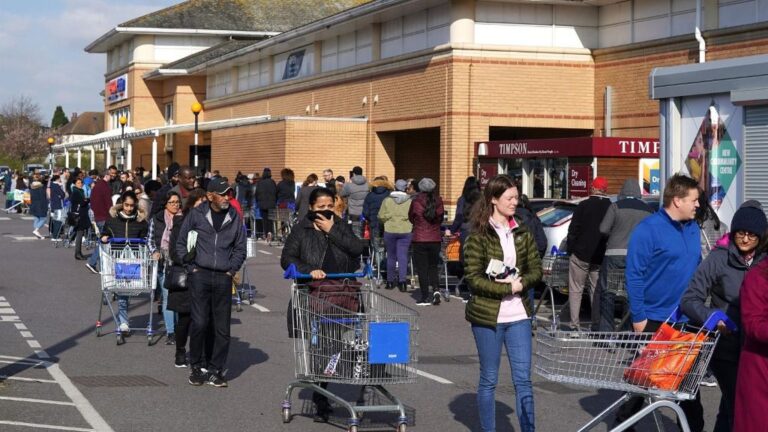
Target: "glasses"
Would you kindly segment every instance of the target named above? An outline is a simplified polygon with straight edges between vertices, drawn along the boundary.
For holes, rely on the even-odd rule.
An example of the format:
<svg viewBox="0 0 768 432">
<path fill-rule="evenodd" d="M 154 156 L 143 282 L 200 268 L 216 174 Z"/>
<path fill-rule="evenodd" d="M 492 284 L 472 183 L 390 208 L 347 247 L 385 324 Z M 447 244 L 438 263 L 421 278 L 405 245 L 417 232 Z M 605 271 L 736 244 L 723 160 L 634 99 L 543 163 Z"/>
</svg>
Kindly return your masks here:
<svg viewBox="0 0 768 432">
<path fill-rule="evenodd" d="M 168 201 L 167 204 L 170 205 L 180 205 L 180 201 Z"/>
<path fill-rule="evenodd" d="M 745 239 L 750 241 L 758 239 L 758 236 L 759 235 L 741 230 L 740 231 L 736 231 L 735 235 L 736 237 Z"/>
</svg>

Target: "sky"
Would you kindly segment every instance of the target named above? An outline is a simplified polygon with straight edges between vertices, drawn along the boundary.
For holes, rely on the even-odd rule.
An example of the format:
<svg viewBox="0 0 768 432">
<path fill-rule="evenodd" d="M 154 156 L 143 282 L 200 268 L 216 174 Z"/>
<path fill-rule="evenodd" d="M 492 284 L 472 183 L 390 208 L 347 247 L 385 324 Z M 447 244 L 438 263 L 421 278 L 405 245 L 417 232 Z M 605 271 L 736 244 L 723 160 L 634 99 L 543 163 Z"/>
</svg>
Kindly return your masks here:
<svg viewBox="0 0 768 432">
<path fill-rule="evenodd" d="M 39 106 L 43 123 L 49 126 L 56 106 L 61 105 L 69 118 L 73 112 L 103 111 L 103 101 L 99 94 L 105 87 L 104 75 L 106 68 L 106 54 L 90 54 L 83 51 L 86 46 L 122 22 L 180 2 L 183 0 L 0 0 L 0 80 L 0 105 L 7 103 L 14 97 L 27 96 Z"/>
</svg>

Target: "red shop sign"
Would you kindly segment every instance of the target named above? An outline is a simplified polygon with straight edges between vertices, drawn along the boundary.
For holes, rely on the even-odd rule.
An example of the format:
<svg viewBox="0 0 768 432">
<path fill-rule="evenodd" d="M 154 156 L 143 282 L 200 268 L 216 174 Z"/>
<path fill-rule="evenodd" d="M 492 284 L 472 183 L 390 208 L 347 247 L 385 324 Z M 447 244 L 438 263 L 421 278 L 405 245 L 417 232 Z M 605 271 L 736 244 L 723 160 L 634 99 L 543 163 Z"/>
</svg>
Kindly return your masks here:
<svg viewBox="0 0 768 432">
<path fill-rule="evenodd" d="M 479 175 L 480 187 L 483 188 L 487 185 L 490 180 L 498 174 L 498 162 L 495 161 L 491 162 L 483 162 L 479 164 Z"/>
<path fill-rule="evenodd" d="M 658 140 L 652 138 L 586 137 L 578 138 L 539 139 L 529 140 L 501 141 L 485 142 L 489 148 L 486 157 L 501 158 L 535 158 L 572 157 L 631 157 L 654 158 L 659 157 L 660 144 Z M 477 152 L 477 146 L 481 142 L 476 142 L 475 152 Z"/>
<path fill-rule="evenodd" d="M 588 196 L 591 188 L 591 167 L 588 165 L 570 165 L 568 168 L 568 176 L 570 196 L 572 197 L 581 197 Z"/>
</svg>

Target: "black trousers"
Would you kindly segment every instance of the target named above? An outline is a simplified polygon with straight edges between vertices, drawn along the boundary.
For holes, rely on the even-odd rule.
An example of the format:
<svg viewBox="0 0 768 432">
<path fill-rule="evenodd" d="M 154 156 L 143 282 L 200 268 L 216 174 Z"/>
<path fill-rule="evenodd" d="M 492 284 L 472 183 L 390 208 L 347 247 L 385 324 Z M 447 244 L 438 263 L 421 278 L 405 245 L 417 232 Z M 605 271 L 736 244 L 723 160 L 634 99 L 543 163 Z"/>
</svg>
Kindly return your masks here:
<svg viewBox="0 0 768 432">
<path fill-rule="evenodd" d="M 441 242 L 412 242 L 413 254 L 413 263 L 419 282 L 420 290 L 423 298 L 427 298 L 430 293 L 430 289 L 437 292 L 440 283 L 439 278 L 439 258 Z"/>
<path fill-rule="evenodd" d="M 190 353 L 190 366 L 199 368 L 206 367 L 210 371 L 221 373 L 224 369 L 228 355 L 230 340 L 231 307 L 232 291 L 232 278 L 224 272 L 218 272 L 198 269 L 189 276 L 191 300 Z M 213 334 L 211 346 L 206 348 L 209 331 Z M 206 361 L 206 352 L 210 348 L 210 360 Z"/>
<path fill-rule="evenodd" d="M 683 401 L 679 404 L 685 415 L 689 424 L 691 432 L 702 432 L 704 427 L 703 408 L 700 398 L 700 391 L 694 400 Z M 619 408 L 616 418 L 616 424 L 623 422 L 642 409 L 644 402 L 644 398 L 640 397 L 633 397 Z M 648 320 L 646 327 L 645 332 L 655 332 L 664 322 Z"/>
<path fill-rule="evenodd" d="M 274 233 L 273 224 L 271 220 L 269 218 L 269 209 L 260 209 L 261 214 L 262 218 L 262 222 L 263 232 L 266 237 L 267 232 L 268 233 Z"/>
<path fill-rule="evenodd" d="M 738 369 L 738 360 L 731 361 L 715 357 L 711 360 L 710 367 L 720 387 L 721 393 L 721 399 L 715 425 L 713 432 L 728 432 L 732 430 L 734 421 L 734 417 L 736 386 Z"/>
</svg>

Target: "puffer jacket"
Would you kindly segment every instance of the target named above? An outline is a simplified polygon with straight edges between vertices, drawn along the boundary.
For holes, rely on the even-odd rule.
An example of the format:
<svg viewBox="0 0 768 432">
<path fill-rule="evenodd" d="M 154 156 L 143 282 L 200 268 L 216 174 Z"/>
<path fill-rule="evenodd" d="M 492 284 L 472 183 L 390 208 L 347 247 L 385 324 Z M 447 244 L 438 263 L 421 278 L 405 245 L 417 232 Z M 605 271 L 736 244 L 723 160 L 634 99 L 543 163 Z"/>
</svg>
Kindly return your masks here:
<svg viewBox="0 0 768 432">
<path fill-rule="evenodd" d="M 46 196 L 46 190 L 42 182 L 38 181 L 32 181 L 30 189 L 30 193 L 31 203 L 29 209 L 30 214 L 36 217 L 46 217 L 48 212 L 48 200 Z"/>
<path fill-rule="evenodd" d="M 467 239 L 464 249 L 464 264 L 465 278 L 472 292 L 472 296 L 466 306 L 465 315 L 466 320 L 474 324 L 496 327 L 501 301 L 505 296 L 512 294 L 510 283 L 498 283 L 489 279 L 485 271 L 491 259 L 504 260 L 504 255 L 500 240 L 495 231 L 483 233 L 473 232 Z M 515 215 L 515 220 L 518 225 L 513 231 L 516 251 L 516 262 L 522 279 L 523 289 L 521 296 L 524 300 L 528 296 L 528 290 L 533 289 L 540 281 L 542 277 L 542 271 L 541 262 L 534 239 L 531 233 L 519 217 Z M 529 316 L 531 315 L 530 302 L 524 301 L 523 304 Z"/>
<path fill-rule="evenodd" d="M 281 256 L 281 267 L 286 270 L 293 263 L 301 273 L 309 273 L 314 270 L 321 269 L 325 258 L 325 254 L 330 252 L 337 267 L 347 272 L 355 272 L 360 266 L 360 257 L 366 248 L 368 243 L 357 238 L 354 234 L 350 225 L 345 223 L 339 218 L 335 216 L 333 226 L 328 234 L 315 228 L 314 223 L 307 218 L 303 218 L 291 232 L 286 241 Z"/>
<path fill-rule="evenodd" d="M 443 200 L 439 196 L 435 196 L 436 218 L 434 222 L 430 222 L 423 216 L 427 205 L 427 197 L 426 193 L 419 193 L 412 201 L 409 211 L 409 220 L 413 225 L 412 238 L 412 242 L 418 243 L 423 242 L 441 242 L 442 236 L 440 229 L 443 220 L 444 212 Z"/>
<path fill-rule="evenodd" d="M 765 252 L 757 253 L 749 267 L 744 261 L 736 245 L 732 243 L 725 247 L 718 247 L 710 253 L 697 269 L 681 299 L 680 306 L 684 314 L 696 325 L 702 325 L 712 313 L 718 310 L 724 311 L 729 318 L 741 328 L 740 289 L 747 272 L 765 258 Z M 734 361 L 738 361 L 740 348 L 739 338 L 738 334 L 721 335 L 714 354 L 716 358 Z M 712 298 L 709 308 L 706 304 L 707 297 Z"/>
<path fill-rule="evenodd" d="M 384 233 L 402 234 L 411 233 L 413 226 L 410 221 L 408 215 L 411 204 L 410 196 L 404 192 L 396 191 L 390 194 L 383 202 L 378 215 L 379 221 L 384 224 Z"/>
<path fill-rule="evenodd" d="M 362 215 L 363 207 L 365 198 L 369 192 L 369 185 L 365 176 L 359 175 L 355 175 L 343 187 L 339 195 L 343 198 L 346 198 L 348 202 L 348 215 L 358 216 Z"/>
<path fill-rule="evenodd" d="M 119 212 L 123 209 L 121 203 L 110 208 L 109 212 L 110 218 L 106 222 L 101 235 L 111 238 L 147 239 L 148 233 L 148 225 L 145 212 L 138 208 L 134 217 L 126 218 Z"/>
</svg>

